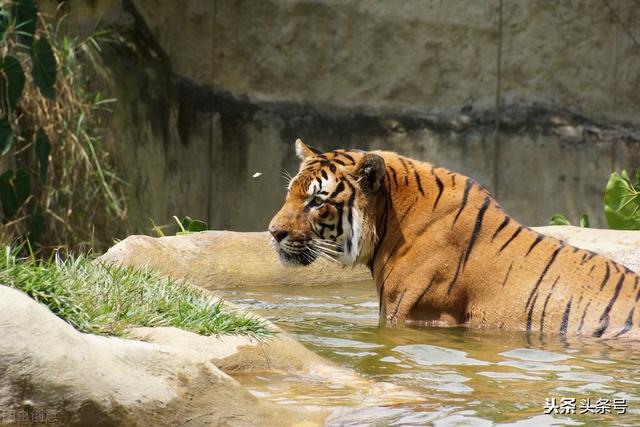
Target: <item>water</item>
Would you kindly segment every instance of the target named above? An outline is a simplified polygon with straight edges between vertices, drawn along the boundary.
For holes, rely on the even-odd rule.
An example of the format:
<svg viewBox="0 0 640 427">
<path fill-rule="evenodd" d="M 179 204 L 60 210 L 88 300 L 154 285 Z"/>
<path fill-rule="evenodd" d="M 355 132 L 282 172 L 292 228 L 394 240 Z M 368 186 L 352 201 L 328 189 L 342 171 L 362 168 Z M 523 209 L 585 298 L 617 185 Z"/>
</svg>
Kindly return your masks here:
<svg viewBox="0 0 640 427">
<path fill-rule="evenodd" d="M 283 405 L 331 410 L 327 425 L 351 425 L 518 426 L 603 425 L 640 426 L 640 343 L 624 341 L 568 340 L 557 337 L 528 336 L 523 333 L 471 330 L 464 328 L 379 328 L 377 298 L 373 286 L 361 285 L 327 287 L 266 287 L 248 291 L 221 291 L 226 299 L 264 316 L 292 334 L 313 351 L 372 380 L 388 382 L 409 388 L 424 396 L 424 401 L 390 406 L 367 406 L 362 395 L 354 395 L 350 389 L 313 383 L 311 379 L 278 375 L 238 377 L 255 395 Z M 545 400 L 553 398 L 560 404 L 562 398 L 575 398 L 575 414 L 544 414 Z M 613 399 L 627 401 L 626 414 L 618 414 Z M 608 399 L 608 403 L 596 404 L 599 399 Z M 591 407 L 587 408 L 585 399 L 590 399 Z M 573 402 L 568 400 L 567 409 L 571 409 Z"/>
</svg>

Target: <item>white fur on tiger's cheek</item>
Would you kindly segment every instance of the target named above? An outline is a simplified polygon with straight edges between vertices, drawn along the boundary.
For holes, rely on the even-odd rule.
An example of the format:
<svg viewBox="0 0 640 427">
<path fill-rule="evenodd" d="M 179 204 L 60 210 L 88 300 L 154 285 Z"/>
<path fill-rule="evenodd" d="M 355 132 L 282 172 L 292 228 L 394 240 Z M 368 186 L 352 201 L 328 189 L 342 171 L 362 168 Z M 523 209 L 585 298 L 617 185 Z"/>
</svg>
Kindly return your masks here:
<svg viewBox="0 0 640 427">
<path fill-rule="evenodd" d="M 355 204 L 352 209 L 352 224 L 347 223 L 348 212 L 343 212 L 343 222 L 345 225 L 345 238 L 343 244 L 343 251 L 339 261 L 345 266 L 355 266 L 360 260 L 361 251 L 363 243 L 366 237 L 365 234 L 363 215 Z"/>
</svg>

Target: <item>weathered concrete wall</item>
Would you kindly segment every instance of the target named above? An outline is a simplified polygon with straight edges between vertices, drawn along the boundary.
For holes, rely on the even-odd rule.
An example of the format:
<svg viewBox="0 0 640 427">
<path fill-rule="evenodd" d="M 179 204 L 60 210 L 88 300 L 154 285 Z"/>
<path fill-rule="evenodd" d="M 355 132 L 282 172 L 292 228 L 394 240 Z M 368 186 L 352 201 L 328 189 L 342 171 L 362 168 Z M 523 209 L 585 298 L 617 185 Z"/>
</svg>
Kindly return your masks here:
<svg viewBox="0 0 640 427">
<path fill-rule="evenodd" d="M 507 211 L 530 225 L 546 224 L 552 214 L 562 210 L 575 220 L 582 211 L 591 215 L 593 225 L 602 226 L 602 192 L 611 170 L 640 168 L 640 50 L 625 32 L 625 28 L 640 34 L 640 8 L 632 2 L 610 0 L 611 10 L 600 0 L 576 0 L 568 2 L 502 0 L 488 2 L 420 0 L 369 1 L 229 0 L 166 2 L 158 0 L 126 0 L 88 4 L 107 26 L 117 26 L 127 41 L 113 60 L 114 95 L 121 100 L 111 126 L 131 187 L 131 218 L 139 225 L 151 218 L 165 224 L 173 214 L 207 218 L 214 229 L 263 230 L 284 197 L 282 169 L 295 173 L 297 167 L 292 148 L 296 136 L 319 148 L 349 147 L 390 149 L 471 175 L 494 192 Z"/>
</svg>

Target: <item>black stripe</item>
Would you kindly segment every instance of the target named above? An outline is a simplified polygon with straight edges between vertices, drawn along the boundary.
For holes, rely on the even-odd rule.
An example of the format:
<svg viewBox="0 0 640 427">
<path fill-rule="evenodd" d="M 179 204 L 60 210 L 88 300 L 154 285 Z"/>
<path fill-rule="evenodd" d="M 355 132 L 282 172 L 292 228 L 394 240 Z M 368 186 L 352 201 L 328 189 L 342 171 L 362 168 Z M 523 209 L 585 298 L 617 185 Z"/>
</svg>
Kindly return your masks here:
<svg viewBox="0 0 640 427">
<path fill-rule="evenodd" d="M 321 174 L 323 178 L 323 179 L 328 180 L 328 176 L 325 170 L 323 169 L 321 170 Z"/>
<path fill-rule="evenodd" d="M 525 256 L 525 257 L 528 256 L 538 243 L 539 243 L 543 240 L 545 236 L 542 234 L 538 233 L 538 234 L 535 240 L 529 248 Z"/>
<path fill-rule="evenodd" d="M 614 293 L 612 297 L 600 318 L 601 322 L 606 316 L 607 318 L 609 314 L 619 295 L 624 282 L 626 276 L 622 275 L 619 280 L 614 291 Z"/>
<path fill-rule="evenodd" d="M 402 293 L 397 303 L 393 314 L 390 319 L 390 322 L 394 322 L 396 317 L 399 310 L 400 305 L 402 301 L 407 290 L 407 288 L 405 288 Z"/>
<path fill-rule="evenodd" d="M 492 242 L 498 234 L 508 225 L 511 220 L 512 219 L 508 216 L 506 216 L 502 223 L 501 223 L 497 229 L 494 233 L 491 240 Z"/>
<path fill-rule="evenodd" d="M 552 285 L 548 293 L 544 303 L 541 317 L 540 328 L 540 332 L 542 333 L 544 329 L 544 321 L 546 313 L 546 309 L 550 298 L 553 291 L 560 277 L 559 275 L 558 275 Z"/>
<path fill-rule="evenodd" d="M 380 274 L 382 274 L 390 260 L 394 257 L 392 257 L 393 253 L 394 255 L 399 244 L 406 242 L 402 233 L 397 233 L 397 237 L 395 240 L 388 253 L 390 254 L 385 260 L 380 270 Z M 396 222 L 396 226 L 394 232 L 398 231 L 400 227 L 400 224 L 404 223 L 404 220 L 408 214 L 408 213 L 412 211 L 416 204 L 419 198 L 418 198 L 417 194 L 413 202 L 409 204 L 409 207 L 402 213 L 400 217 Z M 384 284 L 396 265 L 392 265 L 388 271 L 383 278 L 382 283 Z"/>
<path fill-rule="evenodd" d="M 619 266 L 618 268 L 617 263 L 613 262 L 610 264 L 612 264 L 616 271 L 617 272 L 619 273 L 620 271 Z"/>
<path fill-rule="evenodd" d="M 588 254 L 586 253 L 584 254 L 583 255 L 583 256 L 581 260 L 580 265 L 583 265 L 585 262 L 586 258 Z"/>
<path fill-rule="evenodd" d="M 329 197 L 329 198 L 333 199 L 343 191 L 345 190 L 345 186 L 344 181 L 340 181 L 339 183 L 333 192 Z"/>
<path fill-rule="evenodd" d="M 414 304 L 414 307 L 421 301 L 424 296 L 432 286 L 433 285 L 435 281 L 436 276 L 435 273 L 431 280 L 427 286 L 416 301 L 416 304 Z"/>
<path fill-rule="evenodd" d="M 606 269 L 604 277 L 602 282 L 600 286 L 600 291 L 602 291 L 609 279 L 610 275 L 610 270 L 608 262 L 606 264 L 605 262 Z"/>
<path fill-rule="evenodd" d="M 336 237 L 341 236 L 343 233 L 343 204 L 336 204 L 334 205 L 337 211 L 338 219 L 336 230 Z"/>
<path fill-rule="evenodd" d="M 355 165 L 356 162 L 352 156 L 345 152 L 340 152 L 340 154 L 349 160 Z"/>
<path fill-rule="evenodd" d="M 387 230 L 387 222 L 389 207 L 391 203 L 390 198 L 391 187 L 390 180 L 388 177 L 388 174 L 385 174 L 385 178 L 387 189 L 385 196 L 385 204 L 382 216 L 381 217 L 381 225 L 376 225 L 376 231 L 382 227 L 382 232 L 379 234 L 373 254 L 369 262 L 370 264 L 370 269 L 373 275 L 373 264 L 377 256 L 378 251 L 382 244 L 386 236 Z"/>
<path fill-rule="evenodd" d="M 531 332 L 532 320 L 533 311 L 537 298 L 538 295 L 536 294 L 535 298 L 534 298 L 528 313 L 527 318 L 526 328 L 527 332 Z"/>
<path fill-rule="evenodd" d="M 582 329 L 584 322 L 585 317 L 588 309 L 590 305 L 591 301 L 589 301 L 585 307 L 585 308 L 581 317 L 580 324 L 579 323 L 578 333 L 580 333 Z"/>
<path fill-rule="evenodd" d="M 595 268 L 595 265 L 592 265 L 592 266 L 589 271 L 588 274 L 589 277 Z"/>
<path fill-rule="evenodd" d="M 570 313 L 572 301 L 573 297 L 572 297 L 567 304 L 565 311 L 563 315 L 562 322 L 560 327 L 560 331 L 559 331 L 561 335 L 566 335 Z"/>
<path fill-rule="evenodd" d="M 499 252 L 502 252 L 515 238 L 519 235 L 523 228 L 523 226 L 519 226 L 507 242 L 506 241 L 500 249 Z"/>
<path fill-rule="evenodd" d="M 398 188 L 397 175 L 397 174 L 394 168 L 390 166 L 389 167 L 389 168 L 392 173 L 393 179 L 395 186 L 396 190 Z M 390 192 L 390 187 L 389 190 Z"/>
<path fill-rule="evenodd" d="M 563 247 L 564 246 L 559 246 L 554 252 L 550 258 L 550 259 L 544 268 L 539 278 L 533 288 L 530 294 L 525 307 L 525 311 L 529 305 L 533 297 L 548 271 L 550 267 L 554 262 L 558 254 Z"/>
<path fill-rule="evenodd" d="M 484 201 L 482 205 L 479 210 L 474 227 L 464 259 L 463 265 L 466 265 L 466 261 L 467 262 L 476 240 L 481 229 L 482 225 L 483 218 L 488 207 L 491 201 L 491 197 L 486 196 Z"/>
<path fill-rule="evenodd" d="M 626 320 L 625 324 L 623 328 L 619 333 L 614 336 L 618 337 L 626 333 L 632 328 L 633 324 L 633 317 L 635 308 L 636 307 L 632 308 Z"/>
<path fill-rule="evenodd" d="M 398 156 L 398 157 L 402 164 L 404 168 L 405 172 L 405 178 L 404 176 L 405 185 L 408 185 L 408 176 L 409 172 L 408 167 L 406 162 L 402 157 Z"/>
<path fill-rule="evenodd" d="M 433 206 L 432 211 L 435 210 L 442 195 L 443 194 L 444 186 L 442 182 L 438 176 L 434 174 L 435 179 L 438 187 L 438 194 L 436 198 Z"/>
<path fill-rule="evenodd" d="M 459 217 L 462 211 L 465 207 L 467 203 L 468 199 L 469 192 L 474 182 L 471 178 L 467 178 L 464 191 L 461 205 L 454 219 L 452 226 L 455 224 Z"/>
<path fill-rule="evenodd" d="M 459 276 L 460 271 L 462 263 L 463 255 L 464 254 L 461 254 L 456 270 L 455 274 L 452 280 L 449 285 L 449 287 L 447 293 L 448 294 L 451 292 L 456 283 Z"/>
<path fill-rule="evenodd" d="M 601 337 L 609 326 L 610 319 L 607 315 L 602 321 L 601 319 L 601 325 L 593 332 L 593 336 L 596 337 Z"/>
<path fill-rule="evenodd" d="M 422 186 L 420 177 L 417 170 L 414 169 L 414 172 L 416 180 L 420 193 L 424 196 L 425 193 L 424 192 Z"/>
<path fill-rule="evenodd" d="M 585 263 L 589 261 L 597 255 L 598 254 L 592 251 L 588 251 L 589 255 L 585 261 Z"/>
<path fill-rule="evenodd" d="M 346 164 L 341 160 L 336 158 L 335 157 L 332 161 L 341 165 L 342 166 L 346 166 Z"/>
<path fill-rule="evenodd" d="M 351 194 L 348 200 L 347 205 L 348 209 L 347 220 L 351 231 L 349 239 L 347 239 L 347 252 L 351 252 L 352 246 L 352 239 L 354 234 L 353 229 L 353 209 L 355 198 L 355 191 L 350 183 L 349 185 L 351 188 Z"/>
<path fill-rule="evenodd" d="M 452 176 L 451 174 L 452 187 L 456 188 L 455 187 L 456 184 L 455 179 L 456 175 L 454 173 Z"/>
<path fill-rule="evenodd" d="M 503 281 L 502 286 L 503 287 L 504 287 L 507 281 L 513 266 L 513 261 L 511 262 L 506 275 Z"/>
<path fill-rule="evenodd" d="M 330 165 L 329 163 L 329 168 L 332 173 L 335 173 L 337 171 L 337 167 L 332 163 Z"/>
<path fill-rule="evenodd" d="M 634 284 L 634 291 L 638 286 L 640 277 L 636 275 L 635 277 Z"/>
</svg>

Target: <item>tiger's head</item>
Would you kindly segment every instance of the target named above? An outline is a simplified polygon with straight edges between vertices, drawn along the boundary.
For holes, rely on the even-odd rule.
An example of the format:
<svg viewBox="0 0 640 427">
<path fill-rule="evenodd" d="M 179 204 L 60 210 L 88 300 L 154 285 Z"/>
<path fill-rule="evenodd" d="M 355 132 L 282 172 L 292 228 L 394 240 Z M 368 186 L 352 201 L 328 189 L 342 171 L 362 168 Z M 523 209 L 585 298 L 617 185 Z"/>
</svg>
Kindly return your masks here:
<svg viewBox="0 0 640 427">
<path fill-rule="evenodd" d="M 336 261 L 345 266 L 352 266 L 358 263 L 368 263 L 376 243 L 376 209 L 378 205 L 386 171 L 383 158 L 373 153 L 338 150 L 322 153 L 309 148 L 299 139 L 295 143 L 296 154 L 302 162 L 298 173 L 290 181 L 284 205 L 271 221 L 269 225 L 273 245 L 279 255 L 281 262 L 286 265 L 308 265 L 320 258 Z"/>
</svg>

